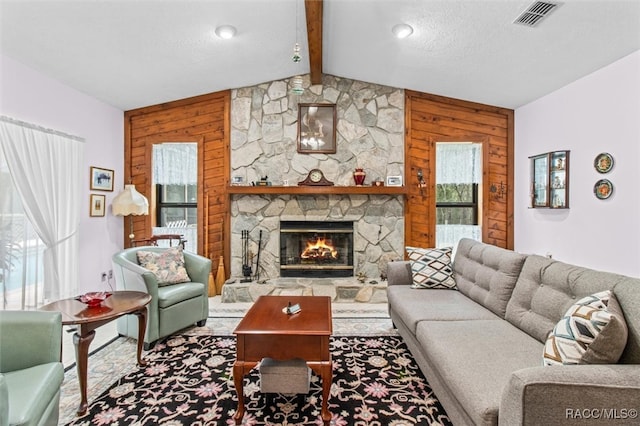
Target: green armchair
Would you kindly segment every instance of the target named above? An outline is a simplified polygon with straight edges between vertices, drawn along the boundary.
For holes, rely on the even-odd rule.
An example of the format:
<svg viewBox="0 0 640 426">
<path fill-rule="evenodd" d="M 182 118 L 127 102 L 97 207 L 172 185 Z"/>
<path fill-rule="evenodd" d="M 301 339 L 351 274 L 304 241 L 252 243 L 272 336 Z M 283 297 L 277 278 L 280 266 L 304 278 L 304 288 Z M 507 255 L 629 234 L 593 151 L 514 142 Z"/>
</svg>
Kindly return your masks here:
<svg viewBox="0 0 640 426">
<path fill-rule="evenodd" d="M 64 378 L 64 369 L 61 361 L 62 341 L 62 323 L 61 314 L 57 312 L 19 311 L 0 311 L 0 425 L 22 425 L 26 426 L 45 425 L 57 426 L 59 414 L 60 389 Z"/>
<path fill-rule="evenodd" d="M 208 282 L 211 269 L 211 260 L 190 252 L 183 252 L 185 261 L 185 268 L 191 281 L 184 283 L 165 285 L 159 285 L 155 274 L 139 265 L 137 259 L 137 252 L 141 250 L 159 252 L 167 250 L 166 248 L 151 246 L 143 246 L 126 249 L 112 256 L 117 290 L 125 290 L 142 291 L 151 295 L 152 299 L 147 308 L 148 313 L 144 344 L 145 351 L 154 346 L 157 340 L 193 325 L 204 326 L 208 317 Z M 118 334 L 138 338 L 138 323 L 137 318 L 130 316 L 125 316 L 118 319 Z"/>
</svg>

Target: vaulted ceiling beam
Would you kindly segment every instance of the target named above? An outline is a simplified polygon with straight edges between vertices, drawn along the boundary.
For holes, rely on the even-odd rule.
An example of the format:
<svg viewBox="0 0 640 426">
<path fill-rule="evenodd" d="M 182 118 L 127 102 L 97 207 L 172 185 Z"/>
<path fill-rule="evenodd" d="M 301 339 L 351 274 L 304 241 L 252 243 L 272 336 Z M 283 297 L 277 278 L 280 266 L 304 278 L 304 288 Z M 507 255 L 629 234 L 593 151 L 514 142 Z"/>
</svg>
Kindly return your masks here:
<svg viewBox="0 0 640 426">
<path fill-rule="evenodd" d="M 323 29 L 323 0 L 305 0 L 305 5 L 309 56 L 310 66 L 310 72 L 311 84 L 322 84 L 322 66 L 323 56 L 322 51 Z"/>
</svg>

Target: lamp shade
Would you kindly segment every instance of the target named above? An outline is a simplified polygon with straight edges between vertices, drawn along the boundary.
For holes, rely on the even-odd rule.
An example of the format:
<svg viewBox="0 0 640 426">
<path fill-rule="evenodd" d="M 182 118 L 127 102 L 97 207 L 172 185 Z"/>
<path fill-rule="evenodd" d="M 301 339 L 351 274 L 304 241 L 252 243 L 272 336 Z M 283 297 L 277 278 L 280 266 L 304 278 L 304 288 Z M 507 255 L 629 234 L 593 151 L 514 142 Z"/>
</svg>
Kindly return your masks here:
<svg viewBox="0 0 640 426">
<path fill-rule="evenodd" d="M 123 190 L 114 199 L 112 203 L 112 213 L 115 215 L 125 216 L 132 215 L 148 215 L 149 209 L 148 199 L 138 192 L 133 184 L 127 184 Z"/>
</svg>

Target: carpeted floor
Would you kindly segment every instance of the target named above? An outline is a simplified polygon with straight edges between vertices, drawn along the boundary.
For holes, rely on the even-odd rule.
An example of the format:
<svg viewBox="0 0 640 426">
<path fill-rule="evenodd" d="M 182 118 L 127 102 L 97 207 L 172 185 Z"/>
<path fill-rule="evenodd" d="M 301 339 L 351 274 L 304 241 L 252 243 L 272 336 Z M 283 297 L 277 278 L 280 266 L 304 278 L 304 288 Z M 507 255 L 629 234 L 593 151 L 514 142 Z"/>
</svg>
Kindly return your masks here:
<svg viewBox="0 0 640 426">
<path fill-rule="evenodd" d="M 159 343 L 145 356 L 149 363 L 146 368 L 134 368 L 118 380 L 104 393 L 91 401 L 89 411 L 85 416 L 74 419 L 69 425 L 153 425 L 158 424 L 181 425 L 232 425 L 237 400 L 231 374 L 235 353 L 235 337 L 191 334 L 174 336 Z M 331 346 L 334 370 L 329 408 L 333 416 L 331 424 L 336 426 L 359 425 L 447 425 L 451 424 L 405 345 L 397 335 L 380 336 L 333 336 Z M 246 410 L 243 424 L 252 426 L 273 425 L 301 426 L 322 424 L 320 417 L 321 381 L 316 375 L 312 376 L 310 393 L 304 398 L 293 396 L 275 395 L 266 399 L 260 395 L 257 369 L 244 379 Z"/>
</svg>

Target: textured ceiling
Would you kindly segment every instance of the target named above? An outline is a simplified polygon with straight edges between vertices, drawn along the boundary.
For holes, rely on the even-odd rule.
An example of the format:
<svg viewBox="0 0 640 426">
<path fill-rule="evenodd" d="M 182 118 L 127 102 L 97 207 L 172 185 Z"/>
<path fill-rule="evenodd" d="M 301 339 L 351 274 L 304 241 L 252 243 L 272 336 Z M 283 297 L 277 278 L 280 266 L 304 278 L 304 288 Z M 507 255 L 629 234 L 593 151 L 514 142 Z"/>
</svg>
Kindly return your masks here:
<svg viewBox="0 0 640 426">
<path fill-rule="evenodd" d="M 0 0 L 0 49 L 3 54 L 120 109 L 127 110 L 225 89 L 247 86 L 309 72 L 303 1 L 287 0 L 65 0 Z M 437 1 L 433 0 L 324 0 L 323 72 L 333 75 L 509 108 L 516 108 L 547 94 L 640 48 L 640 1 L 594 0 L 566 0 L 537 27 L 531 28 L 511 23 L 533 2 L 514 0 Z M 403 41 L 392 37 L 391 27 L 401 21 L 414 26 L 414 34 Z M 234 39 L 222 40 L 212 35 L 215 27 L 222 24 L 233 24 L 239 31 Z M 295 39 L 302 45 L 303 62 L 296 64 L 290 60 Z"/>
</svg>

